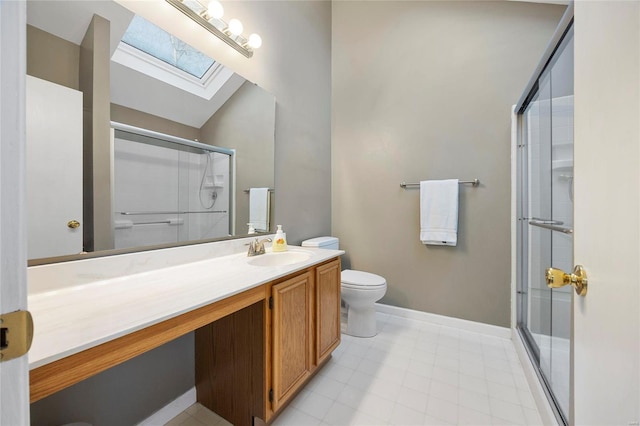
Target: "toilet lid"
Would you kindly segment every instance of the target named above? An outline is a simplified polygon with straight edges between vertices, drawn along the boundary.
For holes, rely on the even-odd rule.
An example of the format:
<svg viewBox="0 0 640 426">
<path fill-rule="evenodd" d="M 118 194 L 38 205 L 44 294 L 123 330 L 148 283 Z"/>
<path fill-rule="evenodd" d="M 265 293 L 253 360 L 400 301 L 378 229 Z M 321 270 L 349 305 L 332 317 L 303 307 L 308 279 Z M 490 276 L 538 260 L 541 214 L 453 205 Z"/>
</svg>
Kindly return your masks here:
<svg viewBox="0 0 640 426">
<path fill-rule="evenodd" d="M 342 284 L 351 287 L 374 287 L 383 286 L 386 284 L 386 280 L 382 277 L 378 275 L 366 272 L 353 270 L 344 270 L 341 274 L 341 280 Z"/>
</svg>

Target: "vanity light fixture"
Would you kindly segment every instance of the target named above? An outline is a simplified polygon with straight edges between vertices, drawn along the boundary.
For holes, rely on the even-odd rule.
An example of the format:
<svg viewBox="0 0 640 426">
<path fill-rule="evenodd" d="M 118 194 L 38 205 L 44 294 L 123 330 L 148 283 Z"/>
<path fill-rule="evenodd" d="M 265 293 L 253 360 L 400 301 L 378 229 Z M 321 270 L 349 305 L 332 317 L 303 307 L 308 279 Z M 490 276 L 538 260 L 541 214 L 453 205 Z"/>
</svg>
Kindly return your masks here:
<svg viewBox="0 0 640 426">
<path fill-rule="evenodd" d="M 221 4 L 217 1 L 213 0 L 208 4 L 207 9 L 207 13 L 209 16 L 214 18 L 220 20 L 224 14 L 224 10 Z"/>
<path fill-rule="evenodd" d="M 243 29 L 242 23 L 237 19 L 231 19 L 227 24 L 222 18 L 224 14 L 224 10 L 221 4 L 215 0 L 210 1 L 206 6 L 201 3 L 201 0 L 165 0 L 170 4 L 190 18 L 195 22 L 219 38 L 224 42 L 248 58 L 253 57 L 253 51 L 262 45 L 262 38 L 257 34 L 251 34 L 247 39 L 242 35 Z"/>
<path fill-rule="evenodd" d="M 229 33 L 229 35 L 237 36 L 242 34 L 243 28 L 242 22 L 235 18 L 230 20 L 228 25 L 227 27 L 227 31 L 224 31 Z"/>
</svg>

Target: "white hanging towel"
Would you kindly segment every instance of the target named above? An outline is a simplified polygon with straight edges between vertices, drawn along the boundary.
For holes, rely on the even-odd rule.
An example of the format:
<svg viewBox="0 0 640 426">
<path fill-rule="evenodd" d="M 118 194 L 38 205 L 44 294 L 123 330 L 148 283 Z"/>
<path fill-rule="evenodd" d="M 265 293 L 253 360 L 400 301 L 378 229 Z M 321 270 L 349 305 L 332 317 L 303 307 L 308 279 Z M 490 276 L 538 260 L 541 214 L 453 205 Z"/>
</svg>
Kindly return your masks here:
<svg viewBox="0 0 640 426">
<path fill-rule="evenodd" d="M 423 244 L 456 246 L 457 242 L 458 208 L 459 182 L 456 178 L 451 180 L 429 181 L 420 181 L 420 239 Z"/>
<path fill-rule="evenodd" d="M 250 188 L 249 213 L 249 221 L 253 226 L 256 231 L 268 231 L 269 221 L 269 188 Z"/>
</svg>

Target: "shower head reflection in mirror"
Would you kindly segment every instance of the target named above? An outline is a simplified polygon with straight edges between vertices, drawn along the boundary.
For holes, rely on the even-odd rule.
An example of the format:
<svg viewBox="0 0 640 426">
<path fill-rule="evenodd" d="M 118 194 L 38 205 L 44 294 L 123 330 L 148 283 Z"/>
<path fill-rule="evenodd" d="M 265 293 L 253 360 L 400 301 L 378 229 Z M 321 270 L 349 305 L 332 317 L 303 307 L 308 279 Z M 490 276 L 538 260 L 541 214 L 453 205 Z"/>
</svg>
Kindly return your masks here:
<svg viewBox="0 0 640 426">
<path fill-rule="evenodd" d="M 218 195 L 217 191 L 214 184 L 215 180 L 213 166 L 213 161 L 211 158 L 212 153 L 209 152 L 204 154 L 206 158 L 206 163 L 203 170 L 201 179 L 200 183 L 199 194 L 199 198 L 201 207 L 207 210 L 212 209 L 215 205 Z M 213 189 L 204 191 L 205 177 L 207 180 L 207 188 L 211 188 Z M 203 200 L 203 193 L 208 194 L 205 197 L 207 201 Z M 206 174 L 209 173 L 209 176 Z M 210 204 L 206 203 L 210 202 Z"/>
</svg>

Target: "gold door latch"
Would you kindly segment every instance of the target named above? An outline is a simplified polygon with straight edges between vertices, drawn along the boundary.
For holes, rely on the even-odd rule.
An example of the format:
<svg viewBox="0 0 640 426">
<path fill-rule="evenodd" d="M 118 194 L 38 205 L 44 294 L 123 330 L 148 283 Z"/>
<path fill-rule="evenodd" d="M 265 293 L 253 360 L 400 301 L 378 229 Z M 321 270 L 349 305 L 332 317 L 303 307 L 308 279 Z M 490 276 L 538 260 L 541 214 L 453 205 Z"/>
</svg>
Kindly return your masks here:
<svg viewBox="0 0 640 426">
<path fill-rule="evenodd" d="M 553 288 L 559 288 L 568 285 L 572 285 L 578 295 L 585 296 L 587 292 L 587 285 L 588 281 L 586 272 L 581 265 L 576 265 L 572 274 L 568 274 L 559 269 L 551 268 L 546 269 L 545 273 L 545 277 L 548 287 Z"/>
<path fill-rule="evenodd" d="M 26 311 L 18 311 L 0 315 L 0 362 L 20 357 L 28 352 L 31 346 L 33 335 L 33 321 L 30 312 Z"/>
<path fill-rule="evenodd" d="M 70 220 L 69 222 L 68 220 L 67 226 L 71 229 L 75 229 L 81 226 L 80 222 L 76 220 Z"/>
</svg>

